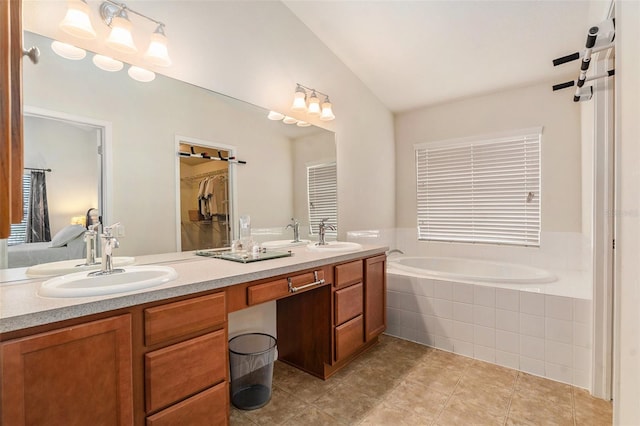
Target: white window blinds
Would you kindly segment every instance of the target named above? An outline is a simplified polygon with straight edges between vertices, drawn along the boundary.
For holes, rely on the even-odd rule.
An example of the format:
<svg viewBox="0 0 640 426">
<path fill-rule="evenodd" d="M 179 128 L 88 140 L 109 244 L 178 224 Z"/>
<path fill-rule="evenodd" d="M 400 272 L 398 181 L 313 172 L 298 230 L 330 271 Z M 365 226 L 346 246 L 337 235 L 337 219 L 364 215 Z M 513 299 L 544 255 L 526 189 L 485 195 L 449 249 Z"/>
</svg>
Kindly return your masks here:
<svg viewBox="0 0 640 426">
<path fill-rule="evenodd" d="M 418 239 L 457 242 L 470 242 L 532 246 L 539 246 L 540 234 L 540 152 L 542 128 L 524 130 L 512 135 L 495 138 L 466 139 L 461 141 L 441 142 L 416 145 Z"/>
<path fill-rule="evenodd" d="M 323 219 L 327 218 L 329 224 L 333 225 L 337 228 L 337 168 L 335 162 L 307 166 L 308 207 L 309 205 L 309 222 L 311 234 L 317 234 L 318 229 L 318 225 Z M 337 238 L 337 231 L 327 229 L 325 236 Z"/>
<path fill-rule="evenodd" d="M 26 243 L 26 237 L 27 219 L 29 207 L 29 198 L 31 182 L 31 174 L 28 172 L 23 175 L 22 197 L 23 195 L 23 217 L 21 223 L 17 224 L 10 224 L 10 235 L 7 241 L 8 246 Z"/>
</svg>

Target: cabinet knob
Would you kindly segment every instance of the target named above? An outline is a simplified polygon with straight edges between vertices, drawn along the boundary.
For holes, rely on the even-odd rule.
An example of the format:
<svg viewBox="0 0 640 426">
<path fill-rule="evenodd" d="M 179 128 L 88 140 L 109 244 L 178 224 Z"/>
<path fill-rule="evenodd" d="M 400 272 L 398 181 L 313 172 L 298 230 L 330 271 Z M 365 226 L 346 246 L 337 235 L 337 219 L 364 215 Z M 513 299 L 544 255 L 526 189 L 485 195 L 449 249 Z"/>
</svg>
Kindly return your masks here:
<svg viewBox="0 0 640 426">
<path fill-rule="evenodd" d="M 38 48 L 34 46 L 27 50 L 23 48 L 23 56 L 25 56 L 29 57 L 29 58 L 33 64 L 37 64 L 39 61 L 40 52 Z"/>
</svg>

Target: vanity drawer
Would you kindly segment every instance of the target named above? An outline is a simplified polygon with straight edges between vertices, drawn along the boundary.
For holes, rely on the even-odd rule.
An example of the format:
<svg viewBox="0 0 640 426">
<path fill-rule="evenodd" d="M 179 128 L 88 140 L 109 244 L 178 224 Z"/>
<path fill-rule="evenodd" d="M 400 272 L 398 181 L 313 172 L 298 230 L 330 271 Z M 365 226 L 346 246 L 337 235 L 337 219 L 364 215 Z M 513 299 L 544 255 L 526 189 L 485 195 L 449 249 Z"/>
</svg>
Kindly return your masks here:
<svg viewBox="0 0 640 426">
<path fill-rule="evenodd" d="M 357 261 L 351 262 L 335 266 L 335 287 L 338 288 L 361 282 L 363 278 L 363 264 L 361 259 Z"/>
<path fill-rule="evenodd" d="M 225 382 L 197 394 L 196 395 L 155 414 L 147 418 L 146 425 L 151 426 L 197 425 L 218 425 L 227 424 L 227 413 L 229 402 L 229 397 L 228 384 Z"/>
<path fill-rule="evenodd" d="M 363 313 L 363 283 L 359 283 L 354 285 L 335 291 L 334 295 L 335 301 L 335 324 L 338 325 Z"/>
<path fill-rule="evenodd" d="M 158 350 L 145 354 L 145 379 L 146 409 L 147 413 L 151 413 L 183 399 L 214 385 L 226 379 L 227 365 L 227 346 L 225 329 L 218 331 Z"/>
<path fill-rule="evenodd" d="M 253 305 L 281 298 L 287 296 L 291 293 L 289 290 L 289 279 L 291 282 L 292 287 L 301 287 L 316 282 L 316 276 L 318 280 L 324 280 L 324 270 L 318 270 L 318 271 L 301 274 L 247 287 L 247 301 L 248 305 Z"/>
<path fill-rule="evenodd" d="M 347 357 L 352 354 L 362 346 L 364 342 L 364 325 L 363 316 L 359 314 L 359 316 L 335 328 L 335 358 L 337 362 Z"/>
<path fill-rule="evenodd" d="M 222 324 L 226 321 L 225 293 L 214 294 L 145 309 L 144 314 L 145 344 L 150 346 L 211 328 Z"/>
</svg>

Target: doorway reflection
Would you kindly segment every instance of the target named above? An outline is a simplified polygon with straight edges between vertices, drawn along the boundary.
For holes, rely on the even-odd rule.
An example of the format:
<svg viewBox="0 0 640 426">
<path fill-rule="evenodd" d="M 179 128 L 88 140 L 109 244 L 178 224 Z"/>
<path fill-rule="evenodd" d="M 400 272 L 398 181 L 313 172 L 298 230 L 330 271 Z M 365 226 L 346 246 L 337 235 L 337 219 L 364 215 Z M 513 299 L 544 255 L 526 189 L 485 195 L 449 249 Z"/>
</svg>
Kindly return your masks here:
<svg viewBox="0 0 640 426">
<path fill-rule="evenodd" d="M 181 247 L 182 251 L 228 247 L 231 241 L 230 208 L 229 204 L 229 163 L 225 161 L 216 161 L 204 158 L 188 157 L 180 157 L 180 206 L 181 218 Z M 222 149 L 193 145 L 180 144 L 180 151 L 208 155 L 212 157 L 229 157 L 229 152 Z"/>
</svg>

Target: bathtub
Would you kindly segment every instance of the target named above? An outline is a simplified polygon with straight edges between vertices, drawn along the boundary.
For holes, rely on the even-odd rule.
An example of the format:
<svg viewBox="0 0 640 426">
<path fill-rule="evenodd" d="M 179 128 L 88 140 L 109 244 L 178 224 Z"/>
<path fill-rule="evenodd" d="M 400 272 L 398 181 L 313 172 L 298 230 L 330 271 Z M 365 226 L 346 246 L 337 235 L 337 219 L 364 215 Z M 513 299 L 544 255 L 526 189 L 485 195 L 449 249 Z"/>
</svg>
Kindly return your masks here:
<svg viewBox="0 0 640 426">
<path fill-rule="evenodd" d="M 538 284 L 555 282 L 557 278 L 554 274 L 542 269 L 516 264 L 459 258 L 431 257 L 392 257 L 388 259 L 390 267 L 417 274 L 426 278 L 477 283 Z"/>
<path fill-rule="evenodd" d="M 591 329 L 592 306 L 589 275 L 580 271 L 547 270 L 511 263 L 460 258 L 399 256 L 393 255 L 388 258 L 386 302 L 387 326 L 385 333 L 422 344 L 587 389 L 590 385 L 592 348 Z"/>
</svg>

